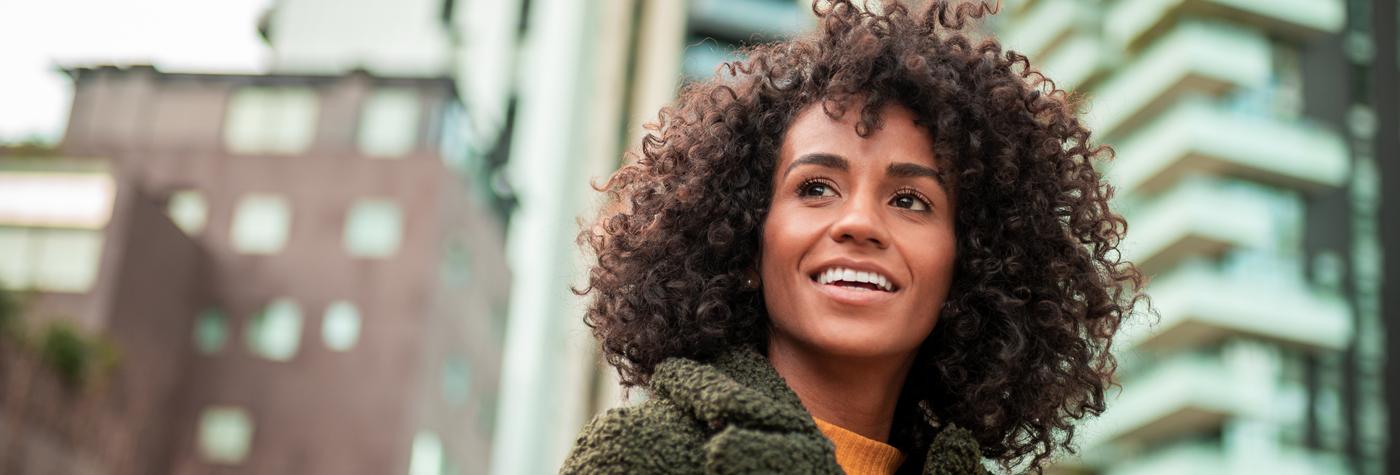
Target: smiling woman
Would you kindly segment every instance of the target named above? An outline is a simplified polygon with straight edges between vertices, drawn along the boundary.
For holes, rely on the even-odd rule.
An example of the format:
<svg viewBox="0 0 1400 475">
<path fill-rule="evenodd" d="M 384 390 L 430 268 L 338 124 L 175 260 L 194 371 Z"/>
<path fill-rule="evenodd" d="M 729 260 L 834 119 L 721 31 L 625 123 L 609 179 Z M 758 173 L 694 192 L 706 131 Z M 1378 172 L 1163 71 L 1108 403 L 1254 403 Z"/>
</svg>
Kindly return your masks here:
<svg viewBox="0 0 1400 475">
<path fill-rule="evenodd" d="M 752 48 L 712 80 L 687 86 L 673 106 L 663 109 L 634 162 L 620 169 L 602 188 L 611 203 L 580 239 L 598 257 L 582 295 L 593 296 L 585 318 L 626 385 L 645 387 L 652 397 L 640 405 L 611 410 L 590 422 L 562 470 L 567 473 L 980 473 L 984 461 L 1038 471 L 1055 452 L 1072 448 L 1076 420 L 1101 413 L 1116 363 L 1108 349 L 1117 330 L 1142 301 L 1140 273 L 1117 255 L 1127 225 L 1107 207 L 1112 191 L 1095 168 L 1112 150 L 1092 144 L 1069 97 L 1033 70 L 1024 56 L 960 32 L 967 22 L 994 10 L 988 5 L 932 1 L 917 15 L 890 1 L 876 14 L 844 0 L 814 3 L 821 28 L 807 37 Z"/>
<path fill-rule="evenodd" d="M 796 116 L 780 146 L 771 202 L 763 229 L 760 261 L 764 300 L 771 325 L 766 355 L 814 416 L 872 440 L 887 440 L 898 395 L 919 347 L 935 325 L 951 284 L 955 259 L 954 202 L 940 181 L 931 138 L 906 107 L 890 104 L 880 110 L 883 126 L 863 138 L 855 132 L 856 119 L 852 113 L 833 120 L 818 106 L 809 106 Z"/>
</svg>

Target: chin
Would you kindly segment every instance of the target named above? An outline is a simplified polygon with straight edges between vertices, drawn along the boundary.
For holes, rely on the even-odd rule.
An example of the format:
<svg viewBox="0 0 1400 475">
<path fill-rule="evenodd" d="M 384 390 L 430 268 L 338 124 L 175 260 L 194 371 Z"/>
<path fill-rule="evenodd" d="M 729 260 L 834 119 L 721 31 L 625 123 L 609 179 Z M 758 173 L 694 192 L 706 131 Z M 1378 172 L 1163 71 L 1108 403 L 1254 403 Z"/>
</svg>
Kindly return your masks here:
<svg viewBox="0 0 1400 475">
<path fill-rule="evenodd" d="M 834 356 L 857 358 L 871 358 L 904 355 L 917 350 L 923 339 L 911 340 L 910 335 L 916 333 L 903 326 L 875 325 L 868 321 L 826 321 L 808 329 L 809 335 L 793 335 L 813 351 Z"/>
</svg>

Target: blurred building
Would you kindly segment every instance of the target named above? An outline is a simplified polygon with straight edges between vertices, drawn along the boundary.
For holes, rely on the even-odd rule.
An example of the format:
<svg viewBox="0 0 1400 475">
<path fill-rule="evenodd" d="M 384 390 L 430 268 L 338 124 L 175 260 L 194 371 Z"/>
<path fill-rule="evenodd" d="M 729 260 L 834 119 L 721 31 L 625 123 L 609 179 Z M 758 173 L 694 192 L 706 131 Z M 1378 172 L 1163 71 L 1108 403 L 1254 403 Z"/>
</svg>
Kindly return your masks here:
<svg viewBox="0 0 1400 475">
<path fill-rule="evenodd" d="M 333 73 L 358 68 L 377 74 L 451 74 L 463 94 L 469 159 L 488 169 L 488 185 L 510 211 L 506 258 L 514 278 L 501 372 L 500 409 L 492 459 L 493 474 L 554 474 L 582 425 L 601 409 L 623 403 L 613 371 L 599 364 L 595 341 L 582 322 L 582 303 L 569 289 L 581 282 L 586 263 L 575 241 L 581 220 L 592 216 L 601 197 L 589 187 L 590 180 L 604 179 L 622 162 L 625 150 L 640 143 L 643 122 L 652 121 L 685 80 L 709 75 L 738 45 L 780 38 L 810 26 L 809 3 L 791 0 L 705 0 L 683 1 L 615 0 L 354 0 L 348 3 L 319 0 L 278 0 L 260 27 L 275 49 L 275 71 Z"/>
<path fill-rule="evenodd" d="M 684 81 L 708 76 L 741 45 L 781 38 L 811 27 L 810 2 L 788 0 L 699 0 L 685 1 L 613 0 L 509 0 L 490 3 L 504 6 L 497 22 L 519 21 L 520 29 L 515 45 L 519 60 L 512 77 L 518 78 L 510 92 L 513 113 L 508 124 L 510 159 L 503 170 L 520 202 L 512 216 L 508 242 L 509 263 L 516 278 L 502 379 L 501 410 L 496 436 L 493 474 L 555 474 L 584 423 L 600 410 L 623 403 L 614 371 L 599 362 L 596 342 L 582 322 L 583 301 L 569 292 L 570 286 L 583 283 L 587 262 L 575 241 L 581 219 L 591 219 L 602 197 L 588 186 L 607 177 L 641 141 L 644 123 L 655 120 L 660 108 L 671 101 Z M 471 81 L 474 56 L 468 53 L 459 80 Z M 457 6 L 477 13 L 475 6 Z"/>
<path fill-rule="evenodd" d="M 0 155 L 0 283 L 7 296 L 18 295 L 24 310 L 0 327 L 0 473 L 133 474 L 168 472 L 170 446 L 180 418 L 169 407 L 179 399 L 194 318 L 206 298 L 202 251 L 173 224 L 156 203 L 116 178 L 103 159 Z M 121 360 L 114 369 L 101 368 L 113 356 Z M 79 335 L 103 335 L 99 338 L 80 339 Z"/>
<path fill-rule="evenodd" d="M 1082 456 L 1062 461 L 1056 469 L 1068 473 L 1385 473 L 1389 426 L 1383 388 L 1386 332 L 1381 312 L 1380 160 L 1397 161 L 1395 133 L 1395 11 L 1373 16 L 1369 0 L 1297 0 L 1262 2 L 1231 0 L 1024 0 L 1007 2 L 998 26 L 1005 46 L 1024 53 L 1060 87 L 1087 98 L 1087 121 L 1098 142 L 1113 144 L 1118 154 L 1105 173 L 1118 189 L 1118 205 L 1131 225 L 1125 254 L 1153 278 L 1148 289 L 1161 320 L 1126 326 L 1119 341 L 1121 392 L 1111 393 L 1106 414 L 1080 428 Z M 1390 54 L 1377 60 L 1377 47 Z"/>
<path fill-rule="evenodd" d="M 455 152 L 473 164 L 474 176 L 506 219 L 514 198 L 500 170 L 509 154 L 509 125 L 513 122 L 520 40 L 524 39 L 524 16 L 531 2 L 516 0 L 274 0 L 256 28 L 272 48 L 272 69 L 275 73 L 336 75 L 361 70 L 380 76 L 451 77 L 466 112 L 454 124 Z"/>
<path fill-rule="evenodd" d="M 49 434 L 78 456 L 57 458 L 84 462 L 85 473 L 454 473 L 485 470 L 489 457 L 509 273 L 500 254 L 505 233 L 498 212 L 471 180 L 457 134 L 462 109 L 451 80 L 364 73 L 240 75 L 167 73 L 149 67 L 68 69 L 76 84 L 73 111 L 60 151 L 64 156 L 108 158 L 89 181 L 107 180 L 108 210 L 78 224 L 50 226 L 42 211 L 62 217 L 92 207 L 72 199 L 96 194 L 50 179 L 61 163 L 33 158 L 23 165 L 43 170 L 11 199 L 39 221 L 0 227 L 5 287 L 36 290 L 26 323 L 61 314 L 87 332 L 109 339 L 121 355 L 107 391 L 85 397 L 99 400 L 95 418 L 69 422 Z M 48 473 L 43 447 L 30 450 L 18 473 Z M 21 419 L 39 417 L 42 411 L 20 411 Z"/>
</svg>

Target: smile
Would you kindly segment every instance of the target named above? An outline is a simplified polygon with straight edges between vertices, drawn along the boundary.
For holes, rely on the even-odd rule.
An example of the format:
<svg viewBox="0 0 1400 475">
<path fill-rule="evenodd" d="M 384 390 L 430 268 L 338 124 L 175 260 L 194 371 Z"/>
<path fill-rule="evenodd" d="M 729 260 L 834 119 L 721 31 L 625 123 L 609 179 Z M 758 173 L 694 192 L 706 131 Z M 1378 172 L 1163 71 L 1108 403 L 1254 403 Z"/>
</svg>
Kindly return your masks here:
<svg viewBox="0 0 1400 475">
<path fill-rule="evenodd" d="M 877 272 L 859 271 L 843 267 L 832 267 L 816 274 L 813 278 L 818 284 L 838 286 L 854 290 L 863 291 L 894 292 L 896 288 L 888 277 Z"/>
</svg>

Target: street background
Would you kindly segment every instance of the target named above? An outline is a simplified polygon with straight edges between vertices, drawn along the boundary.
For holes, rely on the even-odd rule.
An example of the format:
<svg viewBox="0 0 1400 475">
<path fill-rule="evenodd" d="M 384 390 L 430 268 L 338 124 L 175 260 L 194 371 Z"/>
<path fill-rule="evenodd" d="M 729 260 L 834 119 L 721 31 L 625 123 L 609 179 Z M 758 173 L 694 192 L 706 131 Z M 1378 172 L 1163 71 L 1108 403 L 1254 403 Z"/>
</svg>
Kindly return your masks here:
<svg viewBox="0 0 1400 475">
<path fill-rule="evenodd" d="M 582 322 L 582 302 L 569 291 L 588 265 L 573 238 L 599 203 L 589 181 L 608 176 L 682 84 L 709 78 L 740 46 L 803 34 L 815 24 L 809 2 L 797 0 L 0 0 L 0 472 L 23 474 L 554 474 L 582 425 L 601 410 L 628 403 Z M 1006 0 L 984 27 L 1065 89 L 1083 97 L 1094 140 L 1114 146 L 1118 157 L 1103 167 L 1131 229 L 1123 252 L 1146 271 L 1159 321 L 1125 328 L 1118 343 L 1122 389 L 1110 392 L 1109 411 L 1079 428 L 1079 453 L 1058 458 L 1051 472 L 1067 474 L 1377 474 L 1400 472 L 1400 456 L 1388 451 L 1399 376 L 1385 362 L 1400 323 L 1399 266 L 1384 253 L 1400 236 L 1400 205 L 1390 184 L 1400 180 L 1400 15 L 1393 0 Z"/>
</svg>

